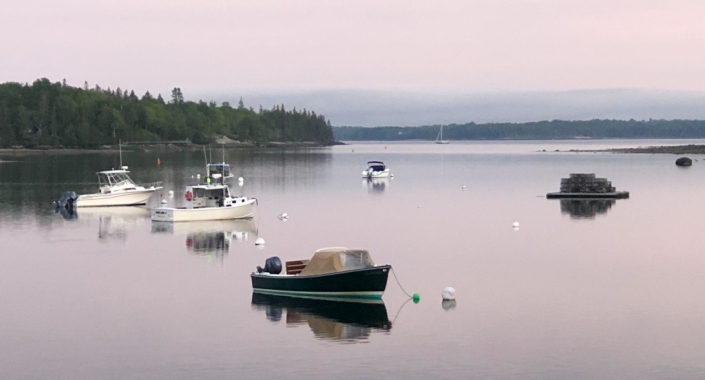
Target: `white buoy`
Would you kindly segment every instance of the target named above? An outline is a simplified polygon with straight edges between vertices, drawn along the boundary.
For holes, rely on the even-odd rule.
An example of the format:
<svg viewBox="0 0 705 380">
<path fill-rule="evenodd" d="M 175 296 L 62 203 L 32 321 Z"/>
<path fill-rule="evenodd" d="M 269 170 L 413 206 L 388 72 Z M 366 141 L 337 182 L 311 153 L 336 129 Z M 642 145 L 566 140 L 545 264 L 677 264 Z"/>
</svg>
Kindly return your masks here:
<svg viewBox="0 0 705 380">
<path fill-rule="evenodd" d="M 394 178 L 394 174 L 390 174 L 390 177 L 393 178 Z"/>
<path fill-rule="evenodd" d="M 169 190 L 168 194 L 169 194 L 170 197 L 173 197 L 174 196 L 174 192 L 173 190 Z"/>
<path fill-rule="evenodd" d="M 442 292 L 442 296 L 443 300 L 453 300 L 455 299 L 456 293 L 455 289 L 452 287 L 445 287 Z"/>
<path fill-rule="evenodd" d="M 518 228 L 520 226 L 519 222 L 514 222 L 513 225 L 514 228 Z"/>
<path fill-rule="evenodd" d="M 265 240 L 262 238 L 257 238 L 255 242 L 255 245 L 258 246 L 263 246 L 265 244 Z"/>
<path fill-rule="evenodd" d="M 200 176 L 202 175 L 198 174 L 197 173 L 196 178 L 200 179 L 202 177 Z"/>
<path fill-rule="evenodd" d="M 161 201 L 162 204 L 167 204 L 167 200 L 163 199 Z"/>
<path fill-rule="evenodd" d="M 194 179 L 194 175 L 193 176 L 192 174 L 191 179 Z"/>
<path fill-rule="evenodd" d="M 244 178 L 243 177 L 239 177 L 238 180 L 238 182 L 244 182 Z"/>
<path fill-rule="evenodd" d="M 278 216 L 278 218 L 279 220 L 286 221 L 288 220 L 288 215 L 287 213 L 283 213 Z"/>
<path fill-rule="evenodd" d="M 464 190 L 466 189 L 466 186 L 464 185 L 462 185 L 461 189 Z"/>
</svg>

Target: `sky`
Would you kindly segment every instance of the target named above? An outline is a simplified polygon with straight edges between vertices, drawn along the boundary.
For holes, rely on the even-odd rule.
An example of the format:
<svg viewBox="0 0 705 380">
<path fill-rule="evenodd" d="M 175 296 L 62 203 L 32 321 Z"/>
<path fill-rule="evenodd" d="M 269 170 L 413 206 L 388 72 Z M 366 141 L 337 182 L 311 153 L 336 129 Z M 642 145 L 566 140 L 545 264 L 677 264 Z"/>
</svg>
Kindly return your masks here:
<svg viewBox="0 0 705 380">
<path fill-rule="evenodd" d="M 527 94 L 572 94 L 583 91 L 644 90 L 655 96 L 700 94 L 705 85 L 705 0 L 455 0 L 433 1 L 403 0 L 356 0 L 352 1 L 308 0 L 188 0 L 4 0 L 0 16 L 0 81 L 30 82 L 44 76 L 55 82 L 64 79 L 70 84 L 133 89 L 140 94 L 146 91 L 167 95 L 172 87 L 180 87 L 187 98 L 249 99 L 297 98 L 291 94 L 306 94 L 322 103 L 330 92 L 340 95 L 365 93 L 393 101 L 433 92 L 459 101 L 467 97 Z"/>
</svg>

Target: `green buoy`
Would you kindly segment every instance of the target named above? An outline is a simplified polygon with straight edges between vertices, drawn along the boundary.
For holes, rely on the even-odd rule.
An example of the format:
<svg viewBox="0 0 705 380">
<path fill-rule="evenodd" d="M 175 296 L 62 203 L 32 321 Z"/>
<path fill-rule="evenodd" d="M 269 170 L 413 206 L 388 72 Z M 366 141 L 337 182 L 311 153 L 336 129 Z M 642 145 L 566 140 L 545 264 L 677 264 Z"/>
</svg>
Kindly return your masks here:
<svg viewBox="0 0 705 380">
<path fill-rule="evenodd" d="M 412 297 L 412 299 L 414 303 L 418 303 L 420 300 L 420 295 L 418 293 L 414 293 Z"/>
</svg>

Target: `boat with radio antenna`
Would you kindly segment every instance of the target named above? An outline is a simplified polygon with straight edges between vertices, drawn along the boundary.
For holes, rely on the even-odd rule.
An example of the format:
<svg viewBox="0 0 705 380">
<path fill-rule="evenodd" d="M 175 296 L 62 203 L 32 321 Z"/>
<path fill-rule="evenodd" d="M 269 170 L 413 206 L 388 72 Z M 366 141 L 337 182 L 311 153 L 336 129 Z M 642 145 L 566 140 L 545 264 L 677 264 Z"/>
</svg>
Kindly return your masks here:
<svg viewBox="0 0 705 380">
<path fill-rule="evenodd" d="M 75 207 L 93 207 L 146 205 L 151 196 L 157 191 L 161 189 L 162 182 L 158 182 L 140 185 L 134 182 L 129 175 L 128 167 L 123 165 L 122 159 L 121 140 L 119 146 L 120 168 L 97 172 L 99 190 L 97 193 L 78 195 L 72 191 L 64 192 L 59 200 L 55 201 L 56 207 L 64 207 L 71 210 Z"/>
<path fill-rule="evenodd" d="M 164 206 L 151 209 L 151 220 L 165 222 L 182 222 L 216 220 L 224 220 L 250 218 L 254 215 L 254 211 L 258 199 L 232 195 L 229 187 L 225 182 L 224 177 L 218 172 L 207 177 L 205 184 L 187 186 L 184 193 L 185 207 L 168 207 Z M 206 166 L 208 166 L 208 160 L 206 156 Z M 204 156 L 206 155 L 204 146 Z"/>
</svg>

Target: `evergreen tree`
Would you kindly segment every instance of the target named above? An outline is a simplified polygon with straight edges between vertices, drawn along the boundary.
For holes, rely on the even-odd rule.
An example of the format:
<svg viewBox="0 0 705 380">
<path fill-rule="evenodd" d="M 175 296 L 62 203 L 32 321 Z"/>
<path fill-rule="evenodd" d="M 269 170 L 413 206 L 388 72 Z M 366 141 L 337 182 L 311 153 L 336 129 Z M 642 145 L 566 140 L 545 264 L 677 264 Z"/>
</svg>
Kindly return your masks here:
<svg viewBox="0 0 705 380">
<path fill-rule="evenodd" d="M 44 78 L 31 84 L 8 83 L 0 84 L 0 146 L 21 145 L 27 147 L 40 146 L 93 147 L 115 143 L 115 139 L 132 140 L 179 140 L 188 139 L 197 143 L 210 143 L 216 135 L 223 135 L 241 141 L 300 141 L 309 140 L 327 143 L 332 141 L 332 132 L 325 125 L 326 119 L 305 118 L 301 114 L 280 110 L 255 112 L 253 108 L 232 109 L 226 101 L 219 108 L 214 101 L 197 103 L 184 101 L 180 88 L 174 88 L 172 95 L 173 101 L 166 105 L 160 93 L 155 101 L 148 91 L 140 100 L 130 91 L 119 88 L 114 92 L 96 85 L 93 91 L 85 91 L 89 84 L 85 81 L 82 90 L 59 82 L 53 84 Z"/>
</svg>

